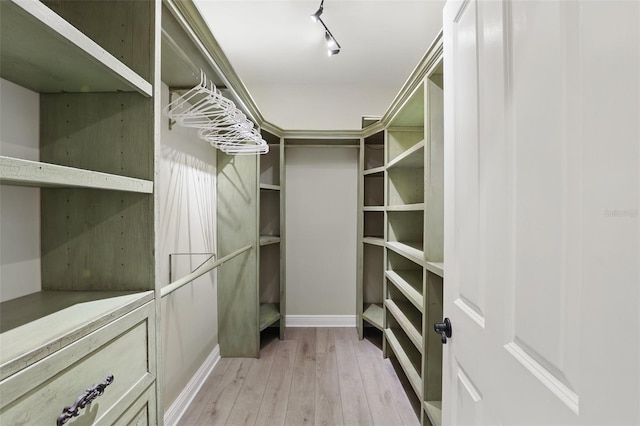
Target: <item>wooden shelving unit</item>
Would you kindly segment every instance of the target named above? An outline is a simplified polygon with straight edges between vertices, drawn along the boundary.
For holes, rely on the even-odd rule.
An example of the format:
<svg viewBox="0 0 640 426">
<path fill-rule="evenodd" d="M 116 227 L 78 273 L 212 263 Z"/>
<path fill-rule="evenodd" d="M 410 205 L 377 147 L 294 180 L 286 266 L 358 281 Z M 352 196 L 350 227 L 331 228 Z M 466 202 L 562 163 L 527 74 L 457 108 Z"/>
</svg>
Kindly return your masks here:
<svg viewBox="0 0 640 426">
<path fill-rule="evenodd" d="M 433 332 L 433 323 L 442 321 L 442 302 L 444 269 L 443 248 L 444 202 L 443 143 L 443 107 L 442 62 L 438 39 L 426 57 L 426 62 L 431 64 L 423 79 L 406 92 L 406 96 L 393 112 L 386 130 L 384 186 L 386 199 L 385 208 L 385 279 L 384 328 L 386 344 L 383 348 L 384 355 L 395 357 L 422 404 L 421 417 L 422 424 L 441 424 L 442 344 L 438 335 Z"/>
<path fill-rule="evenodd" d="M 42 366 L 55 363 L 64 351 L 71 372 L 86 356 L 99 356 L 103 343 L 98 336 L 112 333 L 112 337 L 122 332 L 115 324 L 133 316 L 147 324 L 145 333 L 122 334 L 145 367 L 140 376 L 143 387 L 125 389 L 131 402 L 144 393 L 149 395 L 150 406 L 156 407 L 156 329 L 153 321 L 155 293 L 154 225 L 155 221 L 154 186 L 156 143 L 154 130 L 155 116 L 155 30 L 158 3 L 149 2 L 72 2 L 8 0 L 0 3 L 0 77 L 39 94 L 39 119 L 34 119 L 33 125 L 39 127 L 39 156 L 37 160 L 5 156 L 0 157 L 0 184 L 22 187 L 16 191 L 32 191 L 31 187 L 40 188 L 40 291 L 0 303 L 0 393 L 11 396 L 0 403 L 1 423 L 13 424 L 15 412 L 22 412 L 21 422 L 38 424 L 42 415 L 54 418 L 60 414 L 58 406 L 47 406 L 37 412 L 25 411 L 29 389 L 18 395 L 14 391 L 26 366 L 34 378 L 32 386 L 52 386 L 51 393 L 59 394 L 56 385 Z M 129 407 L 126 403 L 110 410 L 110 415 L 123 414 Z M 66 389 L 63 397 L 71 403 L 79 394 Z M 150 422 L 155 422 L 157 411 L 149 409 Z M 107 423 L 107 415 L 99 414 L 95 421 Z M 78 383 L 82 390 L 93 383 Z M 2 287 L 15 284 L 3 282 Z"/>
<path fill-rule="evenodd" d="M 259 291 L 260 331 L 279 322 L 280 330 L 280 338 L 284 339 L 285 327 L 285 284 L 283 229 L 284 231 L 284 193 L 283 189 L 284 175 L 284 155 L 283 140 L 263 130 L 262 135 L 269 144 L 270 149 L 269 154 L 259 155 L 259 184 L 260 242 L 258 280 Z"/>
<path fill-rule="evenodd" d="M 363 337 L 364 327 L 368 325 L 383 330 L 384 326 L 384 256 L 386 211 L 385 206 L 384 181 L 385 170 L 384 163 L 384 132 L 380 131 L 360 140 L 360 196 L 359 229 L 357 302 L 356 304 L 358 336 Z"/>
</svg>

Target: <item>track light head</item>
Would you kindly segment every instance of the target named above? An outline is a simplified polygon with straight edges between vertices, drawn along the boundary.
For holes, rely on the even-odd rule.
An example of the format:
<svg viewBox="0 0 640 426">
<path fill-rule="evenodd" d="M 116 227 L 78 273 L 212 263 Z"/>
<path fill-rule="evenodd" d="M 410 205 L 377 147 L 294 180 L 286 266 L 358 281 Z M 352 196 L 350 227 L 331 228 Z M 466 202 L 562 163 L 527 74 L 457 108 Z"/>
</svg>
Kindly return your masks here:
<svg viewBox="0 0 640 426">
<path fill-rule="evenodd" d="M 338 54 L 342 48 L 330 31 L 320 16 L 323 12 L 323 6 L 324 0 L 321 1 L 319 8 L 310 18 L 315 22 L 320 22 L 323 27 L 325 31 L 325 40 L 327 44 L 327 49 L 328 56 L 332 56 Z"/>
<path fill-rule="evenodd" d="M 311 16 L 312 21 L 317 22 L 320 20 L 320 16 L 322 15 L 323 11 L 323 4 L 324 0 L 322 0 L 318 10 L 313 14 Z"/>
<path fill-rule="evenodd" d="M 339 49 L 339 47 L 336 41 L 331 34 L 328 33 L 330 32 L 325 32 L 325 39 L 327 43 L 327 46 L 329 50 L 334 50 Z"/>
</svg>

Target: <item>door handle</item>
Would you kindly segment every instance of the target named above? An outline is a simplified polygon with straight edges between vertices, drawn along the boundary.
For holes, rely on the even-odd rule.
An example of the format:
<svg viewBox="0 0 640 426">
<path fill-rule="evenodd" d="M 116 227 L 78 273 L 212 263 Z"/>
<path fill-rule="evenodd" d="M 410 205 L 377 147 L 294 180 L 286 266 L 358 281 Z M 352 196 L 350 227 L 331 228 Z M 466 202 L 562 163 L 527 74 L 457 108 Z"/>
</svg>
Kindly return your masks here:
<svg viewBox="0 0 640 426">
<path fill-rule="evenodd" d="M 442 343 L 445 344 L 447 343 L 447 338 L 450 338 L 452 335 L 452 329 L 451 322 L 449 318 L 445 318 L 443 323 L 434 323 L 434 329 L 437 334 L 440 334 Z"/>
</svg>

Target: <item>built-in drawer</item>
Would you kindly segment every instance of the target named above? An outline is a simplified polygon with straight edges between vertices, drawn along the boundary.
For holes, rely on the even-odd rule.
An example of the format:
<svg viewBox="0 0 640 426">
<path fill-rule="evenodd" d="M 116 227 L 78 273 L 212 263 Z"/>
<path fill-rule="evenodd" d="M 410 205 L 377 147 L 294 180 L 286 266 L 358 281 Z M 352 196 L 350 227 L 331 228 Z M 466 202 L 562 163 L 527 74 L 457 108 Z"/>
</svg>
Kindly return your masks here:
<svg viewBox="0 0 640 426">
<path fill-rule="evenodd" d="M 126 412 L 113 423 L 115 425 L 133 425 L 138 426 L 155 425 L 157 424 L 156 413 L 156 400 L 155 385 L 148 388 L 141 396 L 130 405 Z"/>
<path fill-rule="evenodd" d="M 37 425 L 54 424 L 66 406 L 73 405 L 86 390 L 103 381 L 112 374 L 114 380 L 104 389 L 104 393 L 96 398 L 78 415 L 65 424 L 113 424 L 147 389 L 154 389 L 155 361 L 154 302 L 150 302 L 104 326 L 81 339 L 0 382 L 0 425 Z"/>
</svg>

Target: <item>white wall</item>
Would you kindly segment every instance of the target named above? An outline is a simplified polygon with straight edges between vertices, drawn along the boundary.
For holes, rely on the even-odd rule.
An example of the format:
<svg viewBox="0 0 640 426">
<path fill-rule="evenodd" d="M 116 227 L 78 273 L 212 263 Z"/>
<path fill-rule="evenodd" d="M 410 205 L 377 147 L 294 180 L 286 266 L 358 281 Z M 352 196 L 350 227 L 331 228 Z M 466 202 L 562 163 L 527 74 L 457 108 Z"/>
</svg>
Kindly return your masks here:
<svg viewBox="0 0 640 426">
<path fill-rule="evenodd" d="M 36 188 L 0 185 L 0 301 L 4 301 L 39 291 L 41 287 L 40 248 L 40 190 Z M 39 161 L 39 94 L 23 88 L 6 80 L 0 79 L 0 155 Z"/>
<path fill-rule="evenodd" d="M 287 130 L 311 129 L 316 130 L 361 130 L 361 116 L 381 116 L 387 110 L 397 93 L 398 87 L 394 86 L 345 84 L 346 85 L 290 85 L 259 85 L 254 83 L 251 87 L 251 94 L 267 121 Z"/>
<path fill-rule="evenodd" d="M 286 148 L 286 259 L 287 315 L 355 315 L 356 294 L 358 149 L 350 148 Z"/>
<path fill-rule="evenodd" d="M 158 179 L 156 187 L 159 204 L 159 227 L 157 259 L 160 263 L 160 275 L 158 279 L 163 286 L 169 283 L 169 253 L 204 253 L 215 252 L 216 150 L 207 143 L 198 138 L 196 130 L 174 125 L 170 132 L 167 126 L 167 119 L 163 117 Z M 218 343 L 217 306 L 217 292 L 215 272 L 206 274 L 163 299 L 162 306 L 163 396 L 166 411 Z M 193 270 L 208 258 L 202 255 L 184 256 L 173 257 L 172 268 L 172 280 L 182 277 Z M 168 88 L 163 84 L 162 102 L 165 106 L 168 101 Z"/>
</svg>

